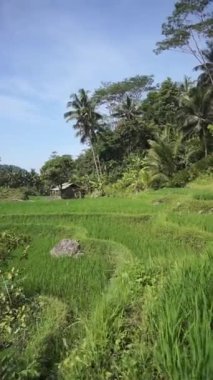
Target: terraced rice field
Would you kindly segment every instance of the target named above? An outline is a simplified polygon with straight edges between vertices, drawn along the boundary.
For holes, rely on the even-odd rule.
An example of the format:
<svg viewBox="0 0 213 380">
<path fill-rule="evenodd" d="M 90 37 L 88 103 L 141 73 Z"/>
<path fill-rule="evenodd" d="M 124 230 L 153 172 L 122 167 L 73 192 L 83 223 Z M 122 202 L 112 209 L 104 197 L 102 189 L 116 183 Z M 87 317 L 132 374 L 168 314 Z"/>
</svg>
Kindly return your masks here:
<svg viewBox="0 0 213 380">
<path fill-rule="evenodd" d="M 43 315 L 23 355 L 23 369 L 27 366 L 35 366 L 38 379 L 93 380 L 118 379 L 131 380 L 142 379 L 177 380 L 209 380 L 213 378 L 212 304 L 213 284 L 213 197 L 212 186 L 205 187 L 196 186 L 186 189 L 166 189 L 155 192 L 145 192 L 133 197 L 125 198 L 106 198 L 60 201 L 45 199 L 34 199 L 23 202 L 0 202 L 0 231 L 13 231 L 30 235 L 32 240 L 29 252 L 29 257 L 25 262 L 15 258 L 10 264 L 21 269 L 25 291 L 30 295 L 41 294 L 49 299 L 49 306 Z M 50 250 L 59 240 L 66 238 L 79 239 L 84 256 L 78 259 L 68 258 L 54 258 L 50 256 Z"/>
</svg>

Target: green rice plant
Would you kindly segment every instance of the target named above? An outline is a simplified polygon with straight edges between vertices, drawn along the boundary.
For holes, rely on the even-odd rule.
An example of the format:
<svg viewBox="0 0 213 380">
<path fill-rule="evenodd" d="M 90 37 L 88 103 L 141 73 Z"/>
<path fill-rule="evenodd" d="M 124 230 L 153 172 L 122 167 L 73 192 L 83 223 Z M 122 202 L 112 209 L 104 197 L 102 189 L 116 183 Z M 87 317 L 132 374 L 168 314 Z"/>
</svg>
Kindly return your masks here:
<svg viewBox="0 0 213 380">
<path fill-rule="evenodd" d="M 28 379 L 41 378 L 50 379 L 54 378 L 57 371 L 56 365 L 59 360 L 62 353 L 65 349 L 65 333 L 67 324 L 70 323 L 68 308 L 65 304 L 55 298 L 49 297 L 44 297 L 41 299 L 42 305 L 42 312 L 38 321 L 31 331 L 31 338 L 25 349 L 17 359 L 19 371 L 17 375 L 22 379 L 24 378 Z"/>
<path fill-rule="evenodd" d="M 210 201 L 208 200 L 213 200 L 213 191 L 211 192 L 204 191 L 202 192 L 196 192 L 193 196 L 194 199 L 199 200 L 205 200 Z"/>
<path fill-rule="evenodd" d="M 210 379 L 213 375 L 212 358 L 213 342 L 211 329 L 212 317 L 212 293 L 213 289 L 212 274 L 212 270 L 209 270 L 209 265 L 207 260 L 198 260 L 197 262 L 185 263 L 185 266 L 177 265 L 172 272 L 164 289 L 159 297 L 155 306 L 155 311 L 150 316 L 150 323 L 153 327 L 149 330 L 154 332 L 152 338 L 155 343 L 153 347 L 153 364 L 158 374 L 159 378 L 174 379 L 192 379 L 199 380 Z"/>
<path fill-rule="evenodd" d="M 146 269 L 138 262 L 133 261 L 125 265 L 119 272 L 110 285 L 107 293 L 103 299 L 97 306 L 93 314 L 91 319 L 85 322 L 86 334 L 84 339 L 80 345 L 60 364 L 60 372 L 63 379 L 86 379 L 127 379 L 138 379 L 142 363 L 136 359 L 141 359 L 140 352 L 137 352 L 138 337 L 141 331 L 140 324 L 141 320 L 139 315 L 142 311 L 142 298 L 146 289 L 156 285 L 159 272 L 150 268 Z M 140 299 L 141 305 L 137 305 Z"/>
</svg>

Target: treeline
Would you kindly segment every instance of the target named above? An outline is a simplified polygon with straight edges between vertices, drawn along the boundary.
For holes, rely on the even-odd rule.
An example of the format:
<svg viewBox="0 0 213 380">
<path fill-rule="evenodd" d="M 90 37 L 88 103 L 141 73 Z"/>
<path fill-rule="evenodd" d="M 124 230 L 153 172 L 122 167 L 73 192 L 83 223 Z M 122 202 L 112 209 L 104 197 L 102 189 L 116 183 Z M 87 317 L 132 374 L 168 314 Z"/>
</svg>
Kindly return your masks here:
<svg viewBox="0 0 213 380">
<path fill-rule="evenodd" d="M 75 118 L 74 126 L 83 143 L 90 145 L 76 160 L 69 155 L 60 156 L 55 152 L 43 166 L 39 175 L 35 170 L 28 171 L 11 165 L 0 165 L 0 186 L 12 188 L 25 187 L 30 194 L 49 194 L 50 187 L 59 186 L 68 181 L 74 182 L 82 186 L 87 193 L 97 190 L 101 192 L 121 190 L 139 191 L 149 187 L 158 188 L 162 186 L 183 186 L 202 171 L 211 170 L 213 160 L 211 155 L 213 146 L 213 89 L 210 83 L 203 84 L 200 75 L 196 83 L 187 78 L 181 83 L 175 82 L 168 78 L 158 86 L 153 86 L 153 77 L 137 76 L 117 83 L 105 84 L 91 96 L 81 89 L 78 94 L 72 96 L 66 118 Z"/>
<path fill-rule="evenodd" d="M 28 188 L 36 191 L 37 192 L 42 192 L 43 185 L 39 174 L 33 169 L 29 171 L 14 165 L 1 165 L 0 163 L 0 187 L 12 188 L 16 189 L 17 188 Z"/>
<path fill-rule="evenodd" d="M 130 186 L 134 190 L 142 190 L 147 187 L 176 186 L 183 186 L 190 178 L 190 169 L 192 165 L 203 159 L 203 166 L 199 164 L 200 170 L 208 168 L 212 161 L 210 156 L 212 152 L 213 144 L 212 126 L 213 122 L 213 89 L 210 83 L 202 83 L 200 75 L 197 82 L 192 82 L 189 78 L 185 78 L 183 83 L 174 82 L 169 78 L 159 85 L 149 90 L 141 86 L 142 78 L 147 84 L 152 85 L 152 77 L 143 77 L 139 76 L 114 84 L 106 84 L 90 96 L 83 89 L 71 97 L 71 101 L 68 103 L 70 111 L 65 114 L 67 120 L 72 119 L 76 120 L 74 126 L 83 143 L 89 144 L 90 148 L 80 155 L 75 162 L 76 175 L 82 182 L 97 182 L 97 185 L 116 184 L 115 187 L 122 189 Z M 108 115 L 99 111 L 109 109 Z M 117 94 L 111 94 L 117 86 Z M 179 172 L 183 172 L 182 178 Z"/>
</svg>

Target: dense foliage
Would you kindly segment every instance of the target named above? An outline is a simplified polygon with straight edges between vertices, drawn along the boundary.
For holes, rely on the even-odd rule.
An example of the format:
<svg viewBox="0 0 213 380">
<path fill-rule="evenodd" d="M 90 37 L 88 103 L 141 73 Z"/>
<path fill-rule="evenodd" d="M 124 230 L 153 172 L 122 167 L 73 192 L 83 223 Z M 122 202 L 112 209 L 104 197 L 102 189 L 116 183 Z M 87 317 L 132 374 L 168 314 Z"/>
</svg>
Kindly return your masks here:
<svg viewBox="0 0 213 380">
<path fill-rule="evenodd" d="M 50 158 L 43 166 L 41 169 L 41 179 L 50 187 L 57 186 L 61 189 L 62 188 L 62 184 L 72 177 L 73 169 L 74 166 L 72 158 L 70 155 L 57 156 L 59 155 L 55 154 L 50 157 Z"/>
<path fill-rule="evenodd" d="M 13 188 L 24 188 L 32 191 L 37 192 L 41 191 L 42 187 L 41 180 L 38 174 L 33 168 L 31 171 L 28 171 L 19 167 L 12 165 L 0 165 L 0 187 Z"/>
<path fill-rule="evenodd" d="M 86 188 L 91 189 L 88 182 L 95 181 L 100 188 L 100 182 L 105 188 L 111 184 L 116 188 L 117 182 L 122 180 L 130 190 L 140 190 L 149 187 L 173 186 L 177 181 L 173 182 L 173 177 L 180 171 L 187 169 L 196 162 L 211 155 L 213 148 L 213 136 L 211 130 L 213 122 L 213 87 L 204 74 L 200 74 L 197 83 L 193 83 L 186 77 L 182 83 L 173 82 L 169 77 L 157 87 L 148 91 L 146 96 L 141 97 L 141 92 L 136 98 L 134 90 L 126 89 L 126 81 L 119 82 L 119 92 L 115 95 L 115 87 L 111 84 L 103 87 L 90 96 L 84 91 L 87 106 L 81 105 L 81 113 L 88 115 L 87 108 L 92 101 L 92 112 L 99 115 L 95 122 L 85 123 L 80 115 L 74 112 L 74 104 L 70 102 L 72 116 L 76 121 L 75 128 L 82 137 L 82 143 L 89 137 L 90 147 L 75 160 L 75 178 L 88 184 Z M 131 180 L 125 181 L 135 175 L 137 178 L 141 175 L 145 178 L 139 186 L 134 186 Z M 138 159 L 140 163 L 140 175 L 136 172 Z M 102 102 L 110 106 L 103 109 Z M 81 99 L 82 91 L 76 98 Z M 134 168 L 133 161 L 137 162 Z"/>
</svg>

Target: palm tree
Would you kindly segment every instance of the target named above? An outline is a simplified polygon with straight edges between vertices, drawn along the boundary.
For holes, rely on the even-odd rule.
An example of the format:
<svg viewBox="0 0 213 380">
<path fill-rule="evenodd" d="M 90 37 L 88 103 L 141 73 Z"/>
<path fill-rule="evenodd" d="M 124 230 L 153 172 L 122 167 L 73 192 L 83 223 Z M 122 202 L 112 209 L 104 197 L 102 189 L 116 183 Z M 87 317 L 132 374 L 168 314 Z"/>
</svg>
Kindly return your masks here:
<svg viewBox="0 0 213 380">
<path fill-rule="evenodd" d="M 80 89 L 78 94 L 74 94 L 70 96 L 71 100 L 67 103 L 67 107 L 71 109 L 65 113 L 64 116 L 67 122 L 74 120 L 76 121 L 73 127 L 77 131 L 76 136 L 80 136 L 81 143 L 88 142 L 92 150 L 95 167 L 98 180 L 100 180 L 101 171 L 100 162 L 98 157 L 95 152 L 94 144 L 96 140 L 97 135 L 100 131 L 100 127 L 99 122 L 103 117 L 95 110 L 96 104 L 94 100 L 89 98 L 87 93 L 84 89 Z"/>
<path fill-rule="evenodd" d="M 191 91 L 188 97 L 184 97 L 182 103 L 182 108 L 180 113 L 180 117 L 184 117 L 185 121 L 182 128 L 187 136 L 198 135 L 204 146 L 205 158 L 208 154 L 208 137 L 210 137 L 208 127 L 213 121 L 213 88 L 206 89 L 199 87 L 194 87 Z"/>
<path fill-rule="evenodd" d="M 180 85 L 180 89 L 183 96 L 188 95 L 188 94 L 192 87 L 193 83 L 193 82 L 190 77 L 189 77 L 185 75 L 182 83 Z"/>
<path fill-rule="evenodd" d="M 181 107 L 181 103 L 182 104 L 185 97 L 188 97 L 190 92 L 193 87 L 193 85 L 195 82 L 196 81 L 192 81 L 191 78 L 185 75 L 183 81 L 182 83 L 181 81 L 179 88 L 180 92 L 179 97 L 179 107 Z"/>
<path fill-rule="evenodd" d="M 202 52 L 204 63 L 199 65 L 194 68 L 195 71 L 199 71 L 198 70 L 202 71 L 198 78 L 198 86 L 205 87 L 207 87 L 213 85 L 213 41 L 208 41 L 207 44 L 207 49 Z"/>
<path fill-rule="evenodd" d="M 126 97 L 126 101 L 124 102 L 116 108 L 112 115 L 113 117 L 125 120 L 125 121 L 129 121 L 133 120 L 138 116 L 142 113 L 141 112 L 139 109 L 139 108 L 135 102 L 128 96 Z"/>
<path fill-rule="evenodd" d="M 144 161 L 144 170 L 148 172 L 150 176 L 150 183 L 154 183 L 159 182 L 164 184 L 168 183 L 173 174 L 184 165 L 182 155 L 183 146 L 182 142 L 183 138 L 182 134 L 167 127 L 161 134 L 155 137 L 155 140 L 149 140 L 150 148 Z"/>
</svg>

